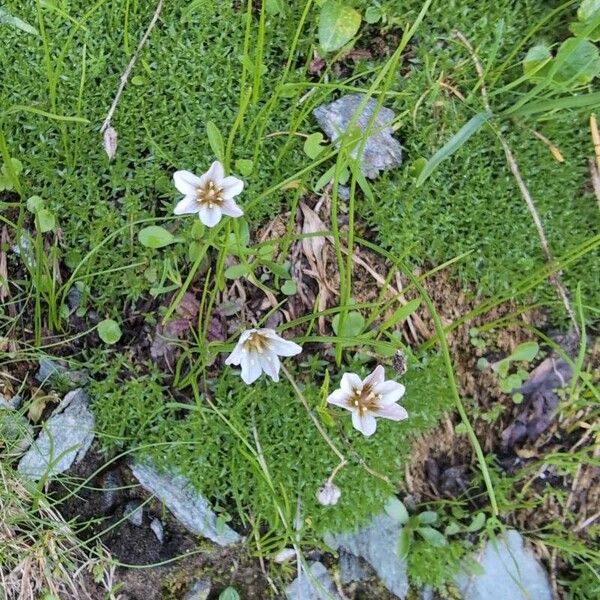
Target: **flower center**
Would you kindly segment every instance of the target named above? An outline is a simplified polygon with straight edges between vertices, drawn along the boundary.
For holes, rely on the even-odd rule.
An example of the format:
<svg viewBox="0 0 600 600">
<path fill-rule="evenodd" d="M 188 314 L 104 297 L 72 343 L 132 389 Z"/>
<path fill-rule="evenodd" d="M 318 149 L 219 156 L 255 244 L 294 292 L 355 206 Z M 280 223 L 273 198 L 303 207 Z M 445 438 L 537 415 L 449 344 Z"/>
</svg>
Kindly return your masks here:
<svg viewBox="0 0 600 600">
<path fill-rule="evenodd" d="M 249 352 L 256 352 L 260 353 L 264 352 L 268 345 L 268 339 L 257 332 L 252 332 L 249 337 L 244 343 L 244 348 Z"/>
<path fill-rule="evenodd" d="M 374 392 L 371 385 L 366 384 L 361 390 L 355 388 L 349 400 L 349 404 L 363 416 L 367 411 L 376 409 L 379 405 L 379 401 L 381 400 L 381 395 Z"/>
<path fill-rule="evenodd" d="M 224 201 L 223 196 L 222 198 L 223 189 L 215 185 L 214 181 L 211 180 L 203 187 L 198 188 L 196 194 L 196 199 L 197 203 L 208 208 L 211 208 L 215 206 L 220 206 Z"/>
</svg>

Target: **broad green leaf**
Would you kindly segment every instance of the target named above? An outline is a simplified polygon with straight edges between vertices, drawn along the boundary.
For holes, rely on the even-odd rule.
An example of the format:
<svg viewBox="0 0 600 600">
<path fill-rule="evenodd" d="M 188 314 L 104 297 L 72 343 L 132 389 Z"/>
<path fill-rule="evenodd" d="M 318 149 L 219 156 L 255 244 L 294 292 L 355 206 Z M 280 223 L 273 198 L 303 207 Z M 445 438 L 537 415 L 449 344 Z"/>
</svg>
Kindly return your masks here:
<svg viewBox="0 0 600 600">
<path fill-rule="evenodd" d="M 357 33 L 361 22 L 361 16 L 356 10 L 351 7 L 334 0 L 326 0 L 322 7 L 319 22 L 318 32 L 319 44 L 324 52 L 333 52 L 340 49 L 350 41 Z"/>
<path fill-rule="evenodd" d="M 44 200 L 39 196 L 35 195 L 27 199 L 26 205 L 29 212 L 35 213 L 43 208 L 44 208 Z"/>
<path fill-rule="evenodd" d="M 288 280 L 281 286 L 281 291 L 286 295 L 290 295 L 288 296 L 295 295 L 297 292 L 297 286 L 296 284 L 292 279 Z"/>
<path fill-rule="evenodd" d="M 219 600 L 240 600 L 240 596 L 238 592 L 232 587 L 228 587 L 220 593 L 219 598 Z"/>
<path fill-rule="evenodd" d="M 306 155 L 312 159 L 316 159 L 325 149 L 327 147 L 320 144 L 323 142 L 323 136 L 320 132 L 316 132 L 309 135 L 306 139 L 304 143 L 303 149 Z"/>
<path fill-rule="evenodd" d="M 380 20 L 382 16 L 381 9 L 376 6 L 371 6 L 366 9 L 365 14 L 365 21 L 370 24 L 376 23 Z"/>
<path fill-rule="evenodd" d="M 209 143 L 213 152 L 219 161 L 224 162 L 224 143 L 222 135 L 220 131 L 213 121 L 207 121 L 206 125 L 206 129 Z"/>
<path fill-rule="evenodd" d="M 0 7 L 0 25 L 6 25 L 11 26 L 24 32 L 30 34 L 34 35 L 39 36 L 39 33 L 37 29 L 21 19 L 9 13 L 7 9 Z"/>
<path fill-rule="evenodd" d="M 600 24 L 593 24 L 593 22 L 600 14 L 600 0 L 583 0 L 578 9 L 577 14 L 579 22 L 570 23 L 569 29 L 577 36 L 583 37 L 595 42 L 600 41 Z"/>
<path fill-rule="evenodd" d="M 549 47 L 544 44 L 540 44 L 530 48 L 523 61 L 523 71 L 526 76 L 533 79 L 543 79 L 548 76 L 548 72 L 551 67 L 552 55 Z"/>
<path fill-rule="evenodd" d="M 524 395 L 521 393 L 516 393 L 512 395 L 512 399 L 515 404 L 521 404 L 524 398 Z"/>
<path fill-rule="evenodd" d="M 140 75 L 136 75 L 131 78 L 131 84 L 138 87 L 142 86 L 146 83 L 144 77 Z"/>
<path fill-rule="evenodd" d="M 507 377 L 510 366 L 510 360 L 506 358 L 493 364 L 492 368 L 499 376 L 503 378 Z"/>
<path fill-rule="evenodd" d="M 480 130 L 483 126 L 493 115 L 491 112 L 486 111 L 477 114 L 468 121 L 447 143 L 430 158 L 417 179 L 416 184 L 418 186 L 422 185 L 429 177 L 440 163 L 454 154 L 457 150 L 463 146 L 470 137 Z"/>
<path fill-rule="evenodd" d="M 38 210 L 36 214 L 38 226 L 41 233 L 46 233 L 55 229 L 56 224 L 56 220 L 54 214 L 48 209 L 43 208 Z"/>
<path fill-rule="evenodd" d="M 160 226 L 149 226 L 139 231 L 138 238 L 142 245 L 153 249 L 157 249 L 174 243 L 177 239 L 167 230 Z"/>
<path fill-rule="evenodd" d="M 401 531 L 399 536 L 398 549 L 398 556 L 401 560 L 405 560 L 408 556 L 412 540 L 411 532 L 408 528 L 404 527 Z"/>
<path fill-rule="evenodd" d="M 569 38 L 562 43 L 557 53 L 556 61 L 560 63 L 553 77 L 553 81 L 559 84 L 570 84 L 583 85 L 588 83 L 594 79 L 600 72 L 600 54 L 596 45 L 587 40 L 579 38 Z"/>
<path fill-rule="evenodd" d="M 263 263 L 275 276 L 285 279 L 289 279 L 290 277 L 289 270 L 286 266 L 276 263 L 272 261 L 266 261 Z"/>
<path fill-rule="evenodd" d="M 224 271 L 224 276 L 229 279 L 238 279 L 250 273 L 251 269 L 250 265 L 246 264 L 237 264 L 229 267 Z"/>
<path fill-rule="evenodd" d="M 387 514 L 393 519 L 399 523 L 403 525 L 407 523 L 409 519 L 409 515 L 407 510 L 405 506 L 399 499 L 392 495 L 387 501 L 384 508 Z"/>
<path fill-rule="evenodd" d="M 423 524 L 432 524 L 438 521 L 438 516 L 436 512 L 432 511 L 425 511 L 418 514 L 418 521 Z"/>
<path fill-rule="evenodd" d="M 423 537 L 423 539 L 433 546 L 438 547 L 442 547 L 447 545 L 448 543 L 446 539 L 442 533 L 435 529 L 430 527 L 418 527 L 417 530 L 419 534 Z"/>
<path fill-rule="evenodd" d="M 235 167 L 238 172 L 243 176 L 248 176 L 252 173 L 254 166 L 254 162 L 250 159 L 237 159 L 235 162 Z"/>
<path fill-rule="evenodd" d="M 332 327 L 335 334 L 344 337 L 357 337 L 363 331 L 365 324 L 365 319 L 362 314 L 356 311 L 349 311 L 347 314 L 343 323 L 342 331 L 340 327 L 341 314 L 336 314 L 332 321 Z"/>
<path fill-rule="evenodd" d="M 539 350 L 539 345 L 533 341 L 521 343 L 514 349 L 509 358 L 512 361 L 522 361 L 529 362 L 533 360 L 536 356 Z"/>
<path fill-rule="evenodd" d="M 454 535 L 460 532 L 461 530 L 460 526 L 455 522 L 452 522 L 446 527 L 444 531 L 444 535 L 447 536 Z"/>
<path fill-rule="evenodd" d="M 111 345 L 117 343 L 121 337 L 122 333 L 119 324 L 115 321 L 111 319 L 105 319 L 98 324 L 97 328 L 99 336 L 103 342 Z"/>
</svg>

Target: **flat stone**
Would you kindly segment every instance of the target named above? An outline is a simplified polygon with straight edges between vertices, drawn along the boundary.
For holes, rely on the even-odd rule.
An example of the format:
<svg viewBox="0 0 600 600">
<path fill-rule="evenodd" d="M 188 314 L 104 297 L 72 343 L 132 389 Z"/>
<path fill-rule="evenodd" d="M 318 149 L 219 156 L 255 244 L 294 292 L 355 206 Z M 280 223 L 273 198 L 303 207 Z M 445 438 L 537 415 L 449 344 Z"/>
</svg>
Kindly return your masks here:
<svg viewBox="0 0 600 600">
<path fill-rule="evenodd" d="M 159 518 L 154 518 L 150 524 L 150 528 L 156 537 L 159 543 L 163 545 L 164 537 L 164 528 L 162 523 Z"/>
<path fill-rule="evenodd" d="M 525 547 L 522 536 L 516 530 L 510 530 L 504 536 L 500 536 L 495 540 L 489 540 L 480 555 L 474 557 L 485 571 L 482 575 L 470 576 L 463 572 L 457 578 L 456 582 L 464 600 L 552 600 L 552 592 L 546 572 L 532 552 Z"/>
<path fill-rule="evenodd" d="M 219 523 L 207 500 L 195 490 L 187 478 L 180 475 L 159 472 L 149 463 L 136 463 L 131 466 L 132 473 L 144 488 L 164 503 L 178 521 L 191 533 L 205 537 L 222 546 L 237 543 L 241 538 L 235 531 L 224 524 Z"/>
<path fill-rule="evenodd" d="M 392 135 L 393 131 L 391 126 L 396 114 L 391 110 L 382 106 L 373 122 L 361 157 L 360 168 L 365 177 L 373 179 L 377 177 L 381 171 L 385 171 L 402 164 L 402 149 L 400 144 Z M 329 138 L 334 142 L 345 133 L 365 97 L 362 93 L 346 95 L 331 103 L 317 107 L 313 113 L 320 126 Z M 374 98 L 369 98 L 354 123 L 363 133 L 367 131 L 369 124 L 377 107 L 378 101 Z"/>
<path fill-rule="evenodd" d="M 366 526 L 359 529 L 355 532 L 338 534 L 326 534 L 325 539 L 326 543 L 335 549 L 341 549 L 355 556 L 363 558 L 373 567 L 378 577 L 388 590 L 397 597 L 403 599 L 407 596 L 409 585 L 406 570 L 406 562 L 400 559 L 397 553 L 398 543 L 401 526 L 385 513 L 376 517 Z"/>
<path fill-rule="evenodd" d="M 130 523 L 138 527 L 142 525 L 143 519 L 143 510 L 142 503 L 138 500 L 130 500 L 125 506 L 124 515 Z"/>
<path fill-rule="evenodd" d="M 89 379 L 88 373 L 84 371 L 71 370 L 57 362 L 48 358 L 42 358 L 39 362 L 39 367 L 34 377 L 37 382 L 41 384 L 50 383 L 50 385 L 59 386 L 69 389 L 81 387 L 88 383 Z"/>
<path fill-rule="evenodd" d="M 89 408 L 89 398 L 83 390 L 77 389 L 68 393 L 44 425 L 42 430 L 27 452 L 21 459 L 18 465 L 18 470 L 27 477 L 36 481 L 45 476 L 51 477 L 64 472 L 75 462 L 79 462 L 85 455 L 94 438 L 95 419 Z"/>
<path fill-rule="evenodd" d="M 309 565 L 309 573 L 302 571 L 300 576 L 291 583 L 286 590 L 286 596 L 288 600 L 340 600 L 340 597 L 336 590 L 335 585 L 325 566 L 319 562 L 314 562 Z"/>
<path fill-rule="evenodd" d="M 207 600 L 211 590 L 211 584 L 210 580 L 206 579 L 200 579 L 195 582 L 188 591 L 183 598 L 183 600 Z"/>
</svg>

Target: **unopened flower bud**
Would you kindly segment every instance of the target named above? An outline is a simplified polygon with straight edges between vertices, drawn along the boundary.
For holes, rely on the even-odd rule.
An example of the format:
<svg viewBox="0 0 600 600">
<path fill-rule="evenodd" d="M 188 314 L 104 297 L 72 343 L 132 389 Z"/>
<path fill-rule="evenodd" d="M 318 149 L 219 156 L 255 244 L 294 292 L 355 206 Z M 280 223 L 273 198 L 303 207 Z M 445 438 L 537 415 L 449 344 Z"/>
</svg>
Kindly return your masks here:
<svg viewBox="0 0 600 600">
<path fill-rule="evenodd" d="M 341 491 L 339 487 L 328 481 L 324 486 L 320 488 L 316 495 L 317 500 L 321 505 L 326 506 L 331 506 L 336 504 L 341 496 Z"/>
</svg>

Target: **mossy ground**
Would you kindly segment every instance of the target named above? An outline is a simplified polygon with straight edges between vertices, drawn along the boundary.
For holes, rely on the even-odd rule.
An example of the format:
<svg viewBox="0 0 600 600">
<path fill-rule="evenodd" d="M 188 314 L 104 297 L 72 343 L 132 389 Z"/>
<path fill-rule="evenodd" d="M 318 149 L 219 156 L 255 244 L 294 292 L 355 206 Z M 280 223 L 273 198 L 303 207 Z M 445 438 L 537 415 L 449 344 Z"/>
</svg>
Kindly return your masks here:
<svg viewBox="0 0 600 600">
<path fill-rule="evenodd" d="M 177 197 L 170 178 L 175 169 L 204 170 L 214 158 L 204 129 L 210 119 L 226 136 L 235 121 L 240 104 L 242 63 L 255 60 L 259 17 L 234 1 L 168 2 L 124 92 L 112 123 L 118 132 L 118 152 L 113 163 L 106 159 L 99 130 L 123 71 L 153 11 L 155 2 L 136 0 L 58 3 L 60 11 L 10 0 L 5 8 L 39 28 L 40 37 L 3 26 L 0 32 L 1 107 L 18 105 L 85 119 L 85 123 L 64 122 L 20 109 L 1 119 L 8 154 L 22 162 L 22 199 L 40 195 L 56 216 L 61 232 L 46 239 L 60 262 L 63 280 L 92 252 L 84 270 L 85 293 L 81 310 L 121 321 L 128 310 L 138 310 L 154 286 L 185 279 L 190 264 L 185 243 L 151 251 L 138 243 L 136 232 L 156 219 L 178 235 L 187 236 L 190 220 L 168 220 Z M 384 103 L 403 117 L 397 133 L 405 149 L 405 166 L 387 173 L 373 183 L 374 198 L 356 201 L 357 216 L 369 225 L 381 246 L 413 265 L 436 265 L 467 252 L 455 266 L 457 277 L 486 297 L 507 293 L 544 262 L 535 229 L 494 134 L 484 128 L 418 189 L 409 165 L 431 155 L 482 106 L 472 60 L 452 34 L 460 29 L 478 50 L 483 63 L 493 72 L 519 41 L 560 2 L 455 0 L 433 3 L 393 81 L 393 92 Z M 116 350 L 85 349 L 74 357 L 93 371 L 91 390 L 101 438 L 108 452 L 142 446 L 161 465 L 182 470 L 226 512 L 249 527 L 265 525 L 277 532 L 283 505 L 288 523 L 302 517 L 307 538 L 328 528 L 348 528 L 378 509 L 393 488 L 367 472 L 357 459 L 338 476 L 344 494 L 338 507 L 325 511 L 315 503 L 314 494 L 336 463 L 287 382 L 247 387 L 228 369 L 205 383 L 221 416 L 195 399 L 192 389 L 172 390 L 167 377 L 154 366 L 131 361 L 129 347 Z M 291 128 L 307 134 L 317 130 L 309 109 L 338 95 L 341 78 L 330 73 L 326 84 L 304 99 L 310 84 L 306 69 L 316 42 L 316 8 L 310 14 L 291 61 L 289 81 L 305 85 L 286 89 L 273 113 L 261 112 L 278 84 L 305 3 L 272 3 L 281 9 L 265 17 L 264 72 L 234 141 L 231 159 L 254 159 L 243 197 L 252 231 L 289 205 L 291 192 L 264 193 L 275 184 L 294 176 L 310 188 L 329 164 L 301 173 L 311 162 L 302 151 L 303 138 L 285 135 Z M 563 113 L 541 121 L 506 122 L 503 127 L 542 217 L 554 253 L 559 257 L 594 235 L 599 223 L 596 202 L 587 186 L 587 158 L 591 152 L 586 113 Z M 330 435 L 399 486 L 412 435 L 432 426 L 450 403 L 442 361 L 434 354 L 413 359 L 405 381 L 410 421 L 401 424 L 381 423 L 377 436 L 367 441 L 354 433 L 344 415 L 336 414 Z M 580 283 L 586 304 L 600 305 L 600 262 L 587 256 L 564 272 L 565 283 L 572 289 Z M 323 374 L 329 368 L 335 385 L 338 376 L 325 362 L 306 360 L 293 370 L 313 408 L 321 404 Z M 557 41 L 567 36 L 565 15 L 575 12 L 556 14 L 531 39 Z M 383 12 L 399 17 L 398 24 L 415 20 L 421 1 L 383 2 Z M 380 62 L 367 60 L 349 66 L 357 89 L 367 89 Z M 15 195 L 5 195 L 8 222 L 31 229 L 26 211 L 15 207 Z M 550 139 L 567 159 L 560 164 L 532 133 L 532 127 Z M 518 58 L 499 74 L 498 86 L 520 76 Z M 493 96 L 492 107 L 500 109 L 515 101 L 524 90 Z M 248 448 L 258 441 L 268 469 L 267 475 Z M 535 290 L 536 298 L 554 302 L 552 289 L 544 284 Z M 24 280 L 16 286 L 24 299 L 31 292 Z M 12 329 L 12 318 L 2 309 L 3 324 Z M 250 26 L 251 42 L 245 47 L 245 27 Z M 369 48 L 369 39 L 364 35 L 356 45 Z M 148 314 L 147 322 L 156 322 L 158 315 Z M 450 88 L 468 98 L 465 103 Z M 369 2 L 355 2 L 363 10 Z"/>
</svg>

